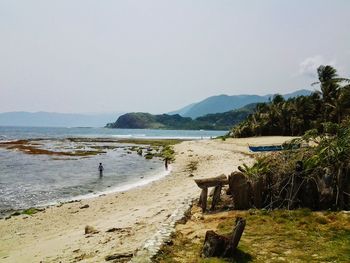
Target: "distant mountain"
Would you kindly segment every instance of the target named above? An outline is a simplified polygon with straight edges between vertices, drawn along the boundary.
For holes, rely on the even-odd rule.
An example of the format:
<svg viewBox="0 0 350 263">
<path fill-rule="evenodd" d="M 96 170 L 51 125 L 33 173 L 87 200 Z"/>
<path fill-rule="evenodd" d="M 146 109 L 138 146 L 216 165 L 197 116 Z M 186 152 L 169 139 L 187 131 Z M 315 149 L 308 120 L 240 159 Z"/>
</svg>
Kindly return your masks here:
<svg viewBox="0 0 350 263">
<path fill-rule="evenodd" d="M 221 113 L 209 114 L 206 115 L 201 117 L 196 118 L 195 120 L 200 122 L 204 122 L 209 124 L 217 129 L 224 130 L 232 128 L 232 127 L 246 119 L 249 115 L 253 113 L 256 108 L 257 104 L 258 103 L 253 103 L 245 106 L 239 109 L 237 109 Z"/>
<path fill-rule="evenodd" d="M 0 126 L 31 126 L 54 127 L 104 127 L 106 123 L 116 119 L 122 114 L 120 113 L 82 114 L 59 113 L 49 112 L 6 112 L 4 113 L 0 113 Z"/>
<path fill-rule="evenodd" d="M 178 114 L 184 117 L 188 117 L 195 118 L 208 114 L 221 113 L 240 108 L 248 104 L 262 102 L 266 102 L 275 95 L 273 94 L 263 96 L 255 95 L 235 95 L 231 96 L 225 95 L 221 95 L 209 97 L 197 103 L 191 104 L 179 110 L 172 112 L 168 114 Z M 283 97 L 287 99 L 292 97 L 301 96 L 311 95 L 312 91 L 303 89 L 288 94 L 284 94 Z"/>
<path fill-rule="evenodd" d="M 199 117 L 194 120 L 189 117 L 183 117 L 178 114 L 172 115 L 164 114 L 158 115 L 154 115 L 147 113 L 137 112 L 124 114 L 118 118 L 116 122 L 107 124 L 106 127 L 111 128 L 145 129 L 187 129 L 196 130 L 200 129 L 213 130 L 228 130 L 248 117 L 256 108 L 256 104 L 250 104 L 242 108 L 222 113 L 211 114 L 201 117 Z"/>
</svg>

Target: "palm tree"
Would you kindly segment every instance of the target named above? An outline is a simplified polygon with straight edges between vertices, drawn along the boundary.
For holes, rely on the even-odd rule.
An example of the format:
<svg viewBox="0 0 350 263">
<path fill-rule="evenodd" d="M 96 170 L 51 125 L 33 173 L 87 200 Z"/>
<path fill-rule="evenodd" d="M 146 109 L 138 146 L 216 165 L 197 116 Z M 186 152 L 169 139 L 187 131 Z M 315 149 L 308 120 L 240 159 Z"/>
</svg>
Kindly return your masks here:
<svg viewBox="0 0 350 263">
<path fill-rule="evenodd" d="M 339 78 L 336 69 L 329 65 L 322 65 L 317 68 L 318 77 L 319 81 L 312 84 L 312 85 L 319 84 L 321 89 L 323 102 L 324 103 L 323 108 L 324 106 L 323 115 L 325 121 L 336 121 L 331 118 L 332 109 L 336 108 L 335 103 L 337 100 L 337 96 L 342 83 L 346 82 L 350 82 L 350 80 L 345 78 Z"/>
</svg>

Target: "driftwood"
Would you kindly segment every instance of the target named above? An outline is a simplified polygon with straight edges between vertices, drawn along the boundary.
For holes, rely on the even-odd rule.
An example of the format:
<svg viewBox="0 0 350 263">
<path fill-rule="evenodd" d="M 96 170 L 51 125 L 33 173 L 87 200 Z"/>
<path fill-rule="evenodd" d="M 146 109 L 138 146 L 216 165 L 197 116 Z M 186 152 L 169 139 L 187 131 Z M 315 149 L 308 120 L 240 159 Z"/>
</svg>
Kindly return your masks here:
<svg viewBox="0 0 350 263">
<path fill-rule="evenodd" d="M 202 257 L 233 257 L 244 230 L 246 222 L 245 219 L 238 217 L 236 220 L 236 224 L 231 236 L 227 237 L 220 235 L 211 230 L 206 232 L 205 240 L 202 251 Z"/>
<path fill-rule="evenodd" d="M 220 196 L 222 188 L 222 186 L 228 183 L 227 177 L 225 175 L 221 175 L 221 176 L 211 178 L 201 179 L 196 179 L 195 181 L 198 187 L 202 189 L 199 200 L 199 205 L 201 206 L 203 214 L 205 212 L 207 208 L 208 188 L 211 187 L 215 187 L 214 190 L 211 208 L 211 210 L 214 210 L 216 205 L 217 205 L 220 200 Z"/>
<path fill-rule="evenodd" d="M 129 262 L 132 257 L 133 257 L 133 253 L 129 252 L 125 252 L 127 253 L 118 253 L 106 256 L 105 259 L 107 261 L 113 260 L 113 262 Z"/>
</svg>

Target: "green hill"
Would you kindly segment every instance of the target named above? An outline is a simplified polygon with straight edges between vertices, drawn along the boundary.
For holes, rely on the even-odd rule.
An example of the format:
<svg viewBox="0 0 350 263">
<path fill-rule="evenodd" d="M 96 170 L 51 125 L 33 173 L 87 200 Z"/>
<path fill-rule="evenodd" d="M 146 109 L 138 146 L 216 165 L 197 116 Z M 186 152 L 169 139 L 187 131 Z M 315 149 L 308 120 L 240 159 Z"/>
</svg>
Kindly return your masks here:
<svg viewBox="0 0 350 263">
<path fill-rule="evenodd" d="M 223 113 L 211 114 L 198 118 L 194 120 L 189 117 L 183 117 L 178 114 L 172 115 L 167 114 L 155 115 L 140 112 L 134 113 L 128 113 L 119 117 L 116 122 L 107 124 L 106 127 L 111 128 L 145 129 L 176 129 L 195 130 L 199 129 L 214 130 L 229 130 L 233 126 L 239 123 L 248 117 L 254 110 L 257 104 L 250 104 L 240 109 L 228 111 Z"/>
</svg>

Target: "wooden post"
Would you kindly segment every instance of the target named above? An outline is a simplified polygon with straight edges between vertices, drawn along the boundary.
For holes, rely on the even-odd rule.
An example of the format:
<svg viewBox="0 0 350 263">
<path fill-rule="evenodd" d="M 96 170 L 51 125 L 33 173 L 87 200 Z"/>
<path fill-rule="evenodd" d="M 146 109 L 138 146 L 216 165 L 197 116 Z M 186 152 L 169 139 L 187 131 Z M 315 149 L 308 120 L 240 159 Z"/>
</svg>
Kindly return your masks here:
<svg viewBox="0 0 350 263">
<path fill-rule="evenodd" d="M 200 198 L 201 202 L 201 206 L 203 214 L 206 210 L 207 204 L 208 188 L 203 188 L 201 194 Z"/>
<path fill-rule="evenodd" d="M 228 182 L 229 180 L 229 185 L 231 193 L 232 193 L 234 204 L 235 209 L 240 210 L 242 210 L 250 208 L 250 195 L 251 197 L 250 188 L 247 179 L 243 173 L 239 172 L 233 172 L 229 177 Z"/>
<path fill-rule="evenodd" d="M 222 236 L 218 234 L 211 230 L 206 232 L 206 234 L 202 252 L 203 257 L 234 257 L 234 254 L 240 240 L 245 227 L 246 223 L 245 219 L 238 217 L 236 220 L 236 224 L 234 228 L 231 236 L 229 237 Z"/>
<path fill-rule="evenodd" d="M 223 186 L 219 185 L 214 188 L 214 192 L 212 200 L 211 210 L 214 210 L 215 208 L 215 207 L 220 200 L 220 196 L 222 188 L 222 187 Z"/>
<path fill-rule="evenodd" d="M 245 228 L 246 222 L 246 220 L 240 217 L 237 217 L 236 220 L 236 225 L 233 231 L 233 233 L 230 242 L 229 249 L 233 250 L 234 251 L 237 247 L 242 235 Z"/>
</svg>

